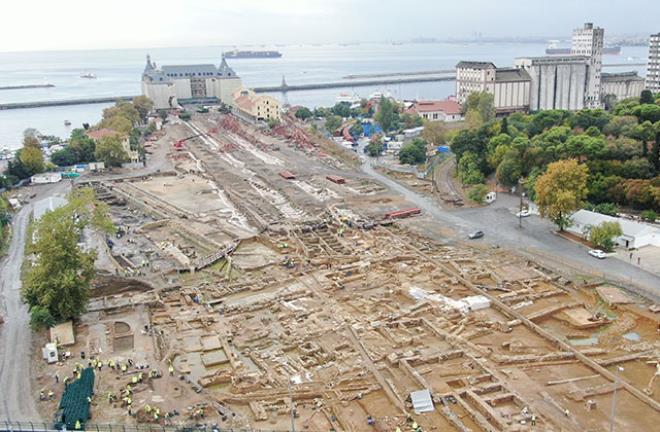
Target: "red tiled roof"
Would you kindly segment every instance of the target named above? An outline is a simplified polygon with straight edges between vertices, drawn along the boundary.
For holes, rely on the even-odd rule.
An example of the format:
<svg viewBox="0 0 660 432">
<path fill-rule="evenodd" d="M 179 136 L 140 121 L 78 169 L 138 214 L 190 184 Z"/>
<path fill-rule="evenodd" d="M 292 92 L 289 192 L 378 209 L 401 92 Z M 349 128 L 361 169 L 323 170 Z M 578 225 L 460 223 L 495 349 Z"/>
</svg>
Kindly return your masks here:
<svg viewBox="0 0 660 432">
<path fill-rule="evenodd" d="M 251 97 L 247 95 L 243 95 L 238 97 L 235 99 L 235 104 L 240 108 L 245 111 L 249 112 L 253 112 L 252 111 L 255 104 Z"/>
<path fill-rule="evenodd" d="M 453 100 L 431 100 L 427 101 L 418 101 L 408 110 L 419 113 L 428 112 L 436 112 L 441 111 L 447 114 L 461 114 L 461 108 L 459 103 Z"/>
<path fill-rule="evenodd" d="M 98 140 L 105 137 L 111 136 L 115 136 L 120 135 L 120 133 L 114 130 L 107 128 L 103 128 L 101 129 L 92 131 L 88 131 L 87 134 L 89 137 L 95 140 Z"/>
</svg>

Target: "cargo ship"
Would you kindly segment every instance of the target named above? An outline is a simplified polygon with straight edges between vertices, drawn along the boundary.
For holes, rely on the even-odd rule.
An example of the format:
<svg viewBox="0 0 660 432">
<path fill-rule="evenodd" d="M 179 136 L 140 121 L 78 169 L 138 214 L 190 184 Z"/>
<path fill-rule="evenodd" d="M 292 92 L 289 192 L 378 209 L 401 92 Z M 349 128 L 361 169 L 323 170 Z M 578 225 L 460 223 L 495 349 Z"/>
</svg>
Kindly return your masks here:
<svg viewBox="0 0 660 432">
<path fill-rule="evenodd" d="M 234 50 L 224 53 L 225 58 L 232 59 L 241 59 L 264 58 L 279 58 L 283 55 L 278 51 L 244 51 Z"/>
</svg>

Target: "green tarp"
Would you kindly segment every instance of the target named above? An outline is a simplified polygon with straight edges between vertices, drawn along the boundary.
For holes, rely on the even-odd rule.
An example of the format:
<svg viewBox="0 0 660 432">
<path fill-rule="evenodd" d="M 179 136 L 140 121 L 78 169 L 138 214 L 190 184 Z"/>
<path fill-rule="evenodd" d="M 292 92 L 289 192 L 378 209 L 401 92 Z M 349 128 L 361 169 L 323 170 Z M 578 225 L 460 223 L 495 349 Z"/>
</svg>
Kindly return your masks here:
<svg viewBox="0 0 660 432">
<path fill-rule="evenodd" d="M 74 430 L 78 420 L 82 429 L 90 416 L 90 403 L 89 401 L 93 394 L 94 382 L 95 377 L 93 368 L 89 367 L 81 371 L 80 378 L 68 385 L 62 396 L 56 418 L 55 429 L 61 429 L 65 425 L 68 430 Z"/>
</svg>

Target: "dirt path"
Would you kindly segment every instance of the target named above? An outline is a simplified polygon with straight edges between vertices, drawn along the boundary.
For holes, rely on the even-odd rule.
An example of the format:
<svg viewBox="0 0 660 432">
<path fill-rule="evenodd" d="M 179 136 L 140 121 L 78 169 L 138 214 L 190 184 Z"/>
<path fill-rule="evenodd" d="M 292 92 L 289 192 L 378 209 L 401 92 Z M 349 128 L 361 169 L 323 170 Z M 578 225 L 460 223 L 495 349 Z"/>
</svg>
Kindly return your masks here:
<svg viewBox="0 0 660 432">
<path fill-rule="evenodd" d="M 0 325 L 0 392 L 3 396 L 3 402 L 0 406 L 0 416 L 13 421 L 35 421 L 41 418 L 36 408 L 34 394 L 31 385 L 30 361 L 31 354 L 32 338 L 27 307 L 21 300 L 20 292 L 21 288 L 21 267 L 23 260 L 27 225 L 32 208 L 32 203 L 24 207 L 14 218 L 12 239 L 8 255 L 0 264 L 0 309 L 5 319 L 4 324 Z"/>
</svg>

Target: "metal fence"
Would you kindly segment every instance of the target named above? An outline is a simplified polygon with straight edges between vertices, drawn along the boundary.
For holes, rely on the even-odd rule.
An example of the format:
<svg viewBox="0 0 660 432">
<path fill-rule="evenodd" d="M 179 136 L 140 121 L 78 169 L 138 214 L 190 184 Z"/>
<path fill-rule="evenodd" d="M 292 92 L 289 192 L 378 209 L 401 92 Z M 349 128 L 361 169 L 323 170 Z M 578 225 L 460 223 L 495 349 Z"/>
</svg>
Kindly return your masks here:
<svg viewBox="0 0 660 432">
<path fill-rule="evenodd" d="M 189 425 L 176 425 L 138 424 L 134 425 L 112 424 L 100 424 L 86 423 L 82 430 L 90 432 L 289 432 L 282 430 L 268 430 L 247 428 L 229 428 L 203 424 Z M 45 422 L 21 422 L 0 420 L 0 432 L 52 432 L 59 431 L 53 425 Z"/>
</svg>

